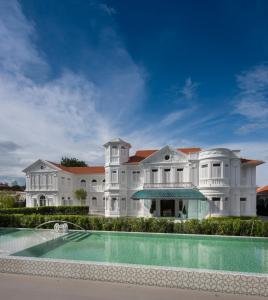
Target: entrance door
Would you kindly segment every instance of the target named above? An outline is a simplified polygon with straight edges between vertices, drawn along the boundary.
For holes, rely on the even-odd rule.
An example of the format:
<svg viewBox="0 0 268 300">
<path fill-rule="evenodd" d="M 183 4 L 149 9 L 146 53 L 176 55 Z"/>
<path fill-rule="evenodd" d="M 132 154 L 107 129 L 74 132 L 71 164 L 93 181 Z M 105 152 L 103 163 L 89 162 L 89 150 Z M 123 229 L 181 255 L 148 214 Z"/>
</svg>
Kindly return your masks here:
<svg viewBox="0 0 268 300">
<path fill-rule="evenodd" d="M 46 206 L 46 199 L 44 195 L 41 195 L 39 199 L 40 199 L 40 206 Z"/>
<path fill-rule="evenodd" d="M 163 217 L 174 217 L 175 215 L 175 200 L 161 200 L 160 205 L 160 215 Z"/>
</svg>

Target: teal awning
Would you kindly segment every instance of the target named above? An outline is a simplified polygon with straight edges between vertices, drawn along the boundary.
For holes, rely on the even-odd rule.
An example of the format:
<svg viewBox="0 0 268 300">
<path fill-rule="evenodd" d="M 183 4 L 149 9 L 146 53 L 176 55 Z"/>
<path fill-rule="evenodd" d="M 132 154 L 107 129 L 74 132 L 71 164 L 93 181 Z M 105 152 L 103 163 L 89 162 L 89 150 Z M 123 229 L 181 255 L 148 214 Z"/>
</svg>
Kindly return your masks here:
<svg viewBox="0 0 268 300">
<path fill-rule="evenodd" d="M 146 189 L 138 191 L 133 194 L 131 198 L 134 200 L 145 199 L 178 199 L 199 200 L 206 200 L 206 198 L 201 192 L 196 189 L 186 189 L 183 188 L 179 189 Z"/>
</svg>

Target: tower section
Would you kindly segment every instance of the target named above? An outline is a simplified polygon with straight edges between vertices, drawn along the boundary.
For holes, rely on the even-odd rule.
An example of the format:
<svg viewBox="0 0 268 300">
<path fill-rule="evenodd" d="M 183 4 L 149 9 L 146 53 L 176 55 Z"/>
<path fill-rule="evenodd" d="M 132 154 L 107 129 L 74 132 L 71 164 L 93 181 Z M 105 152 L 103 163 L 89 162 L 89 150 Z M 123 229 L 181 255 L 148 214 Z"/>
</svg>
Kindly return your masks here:
<svg viewBox="0 0 268 300">
<path fill-rule="evenodd" d="M 127 179 L 125 166 L 123 164 L 129 160 L 129 150 L 131 147 L 131 145 L 119 138 L 110 141 L 104 144 L 105 152 L 105 216 L 114 216 L 114 217 L 126 215 L 127 214 L 126 195 L 126 181 Z"/>
</svg>

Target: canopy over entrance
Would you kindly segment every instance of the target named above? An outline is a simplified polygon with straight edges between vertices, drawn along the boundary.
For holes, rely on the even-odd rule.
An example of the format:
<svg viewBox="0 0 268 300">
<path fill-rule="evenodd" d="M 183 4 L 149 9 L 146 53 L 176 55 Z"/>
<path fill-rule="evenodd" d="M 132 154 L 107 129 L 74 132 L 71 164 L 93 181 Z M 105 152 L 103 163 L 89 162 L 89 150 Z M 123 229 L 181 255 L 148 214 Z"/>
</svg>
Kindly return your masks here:
<svg viewBox="0 0 268 300">
<path fill-rule="evenodd" d="M 203 201 L 207 200 L 206 198 L 201 192 L 196 189 L 187 189 L 181 188 L 183 189 L 146 189 L 138 191 L 133 194 L 131 198 L 134 200 L 145 199 L 178 199 L 197 200 L 203 200 Z"/>
</svg>

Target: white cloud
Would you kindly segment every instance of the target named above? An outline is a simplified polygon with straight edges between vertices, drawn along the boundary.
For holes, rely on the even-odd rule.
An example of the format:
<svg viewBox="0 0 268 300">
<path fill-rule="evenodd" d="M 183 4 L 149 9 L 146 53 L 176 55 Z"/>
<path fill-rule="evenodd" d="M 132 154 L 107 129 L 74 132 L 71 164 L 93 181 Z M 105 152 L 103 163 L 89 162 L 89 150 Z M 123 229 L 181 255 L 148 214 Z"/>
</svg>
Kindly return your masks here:
<svg viewBox="0 0 268 300">
<path fill-rule="evenodd" d="M 247 133 L 261 129 L 268 128 L 268 65 L 259 65 L 251 69 L 238 75 L 237 78 L 238 86 L 240 90 L 235 103 L 235 113 L 242 115 L 246 119 L 246 124 L 242 125 L 238 130 L 238 133 Z"/>
<path fill-rule="evenodd" d="M 189 116 L 189 114 L 193 112 L 194 109 L 182 109 L 180 110 L 174 111 L 170 113 L 169 113 L 161 120 L 160 125 L 163 126 L 167 126 L 171 125 L 184 118 L 190 117 Z"/>
<path fill-rule="evenodd" d="M 40 158 L 59 161 L 61 155 L 72 155 L 93 163 L 103 162 L 103 144 L 112 137 L 120 135 L 119 116 L 134 111 L 141 100 L 144 92 L 144 82 L 143 71 L 133 62 L 116 33 L 111 29 L 106 28 L 102 32 L 105 43 L 99 52 L 105 52 L 108 47 L 111 60 L 109 67 L 110 73 L 97 84 L 82 75 L 66 70 L 57 78 L 51 80 L 43 78 L 39 81 L 39 76 L 49 69 L 49 65 L 40 54 L 32 40 L 36 34 L 34 24 L 29 22 L 22 13 L 19 3 L 15 1 L 0 2 L 0 105 L 1 109 L 0 128 L 0 175 L 11 176 L 23 175 L 20 171 L 36 159 Z M 107 73 L 105 68 L 103 73 Z"/>
<path fill-rule="evenodd" d="M 192 81 L 191 77 L 188 77 L 185 81 L 185 83 L 183 87 L 180 91 L 183 97 L 188 100 L 191 100 L 196 97 L 197 88 L 199 84 L 197 83 Z"/>
<path fill-rule="evenodd" d="M 108 4 L 103 3 L 99 3 L 101 4 L 99 5 L 102 10 L 106 13 L 111 16 L 112 15 L 117 14 L 117 13 L 116 9 L 112 7 L 107 5 Z"/>
</svg>

